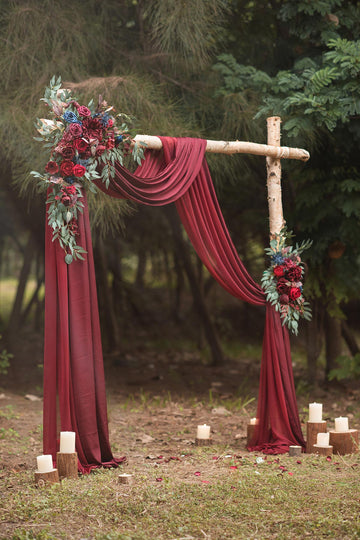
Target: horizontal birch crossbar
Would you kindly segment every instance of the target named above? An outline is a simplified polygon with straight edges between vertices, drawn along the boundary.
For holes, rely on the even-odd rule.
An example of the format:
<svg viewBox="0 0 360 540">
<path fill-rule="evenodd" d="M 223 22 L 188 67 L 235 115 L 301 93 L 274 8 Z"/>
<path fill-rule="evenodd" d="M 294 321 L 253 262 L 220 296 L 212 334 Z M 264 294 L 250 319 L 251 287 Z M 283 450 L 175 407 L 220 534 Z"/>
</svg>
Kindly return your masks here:
<svg viewBox="0 0 360 540">
<path fill-rule="evenodd" d="M 295 159 L 303 161 L 308 161 L 310 157 L 309 152 L 303 149 L 280 146 L 274 146 L 243 141 L 233 141 L 229 142 L 225 141 L 207 140 L 206 152 L 217 153 L 232 154 L 243 153 L 271 157 L 277 159 Z M 158 136 L 142 135 L 136 135 L 134 139 L 136 143 L 140 144 L 144 143 L 148 149 L 159 150 L 162 148 L 161 140 Z"/>
</svg>

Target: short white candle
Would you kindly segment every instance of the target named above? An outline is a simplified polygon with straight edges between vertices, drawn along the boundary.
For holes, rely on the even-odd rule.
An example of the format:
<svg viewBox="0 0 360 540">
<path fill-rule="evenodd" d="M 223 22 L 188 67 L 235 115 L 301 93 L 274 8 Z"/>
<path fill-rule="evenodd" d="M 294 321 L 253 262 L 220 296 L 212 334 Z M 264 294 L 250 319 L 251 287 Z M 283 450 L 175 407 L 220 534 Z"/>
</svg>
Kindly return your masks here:
<svg viewBox="0 0 360 540">
<path fill-rule="evenodd" d="M 317 436 L 317 445 L 322 446 L 329 446 L 329 433 L 318 433 Z"/>
<path fill-rule="evenodd" d="M 75 432 L 66 431 L 64 432 L 60 432 L 60 453 L 75 453 Z"/>
<path fill-rule="evenodd" d="M 197 439 L 209 439 L 210 437 L 210 426 L 209 426 L 205 424 L 203 425 L 201 425 L 197 426 Z"/>
<path fill-rule="evenodd" d="M 54 469 L 52 455 L 42 455 L 37 457 L 37 466 L 38 472 L 45 473 L 52 471 Z"/>
<path fill-rule="evenodd" d="M 337 417 L 339 418 L 335 418 L 335 431 L 338 432 L 345 432 L 349 430 L 348 419 L 348 417 Z"/>
<path fill-rule="evenodd" d="M 255 425 L 259 422 L 257 422 L 257 418 L 251 418 L 250 421 L 250 425 Z"/>
<path fill-rule="evenodd" d="M 322 404 L 314 402 L 314 403 L 309 404 L 309 422 L 318 423 L 322 422 Z"/>
</svg>

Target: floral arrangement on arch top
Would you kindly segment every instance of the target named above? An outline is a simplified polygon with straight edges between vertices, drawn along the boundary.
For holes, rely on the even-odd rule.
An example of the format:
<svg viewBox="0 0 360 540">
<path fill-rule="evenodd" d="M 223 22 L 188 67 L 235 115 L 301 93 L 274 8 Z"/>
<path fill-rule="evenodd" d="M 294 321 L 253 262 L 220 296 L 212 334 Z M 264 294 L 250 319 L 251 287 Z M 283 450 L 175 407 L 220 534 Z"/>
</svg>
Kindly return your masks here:
<svg viewBox="0 0 360 540">
<path fill-rule="evenodd" d="M 51 119 L 37 119 L 35 126 L 41 136 L 33 139 L 43 142 L 46 149 L 50 149 L 50 156 L 43 175 L 35 170 L 30 173 L 39 180 L 40 184 L 53 187 L 48 191 L 47 202 L 48 223 L 53 232 L 53 241 L 58 241 L 65 252 L 65 262 L 69 264 L 76 259 L 84 259 L 85 249 L 77 244 L 78 228 L 78 213 L 83 211 L 82 188 L 97 192 L 94 180 L 102 179 L 107 188 L 111 179 L 115 174 L 115 163 L 123 164 L 124 156 L 131 153 L 135 161 L 140 165 L 143 158 L 143 148 L 134 142 L 127 123 L 131 121 L 130 117 L 123 113 L 116 113 L 115 109 L 99 96 L 97 106 L 92 99 L 87 106 L 80 105 L 70 91 L 62 88 L 61 78 L 52 77 L 50 84 L 45 90 L 44 97 L 40 99 L 47 104 L 52 115 Z"/>
<path fill-rule="evenodd" d="M 305 301 L 303 294 L 304 266 L 300 256 L 302 252 L 311 246 L 312 240 L 307 240 L 293 246 L 287 246 L 285 242 L 292 237 L 292 233 L 283 228 L 270 242 L 270 247 L 265 249 L 265 253 L 270 257 L 270 266 L 264 271 L 261 283 L 266 296 L 267 301 L 274 305 L 276 310 L 279 311 L 282 319 L 282 324 L 285 325 L 296 335 L 298 334 L 298 324 L 301 317 L 307 320 L 311 320 L 311 311 L 309 302 Z"/>
</svg>

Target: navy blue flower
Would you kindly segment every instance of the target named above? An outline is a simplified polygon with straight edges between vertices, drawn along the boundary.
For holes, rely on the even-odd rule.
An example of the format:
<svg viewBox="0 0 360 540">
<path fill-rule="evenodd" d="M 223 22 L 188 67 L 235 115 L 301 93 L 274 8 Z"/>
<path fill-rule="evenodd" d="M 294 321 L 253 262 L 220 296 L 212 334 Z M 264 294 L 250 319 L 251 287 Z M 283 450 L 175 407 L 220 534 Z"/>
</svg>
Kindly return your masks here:
<svg viewBox="0 0 360 540">
<path fill-rule="evenodd" d="M 65 180 L 68 184 L 73 184 L 75 180 L 73 177 L 69 176 L 70 177 L 66 177 Z"/>
<path fill-rule="evenodd" d="M 63 118 L 67 123 L 80 123 L 78 118 L 76 114 L 74 112 L 70 111 L 65 111 Z"/>
<path fill-rule="evenodd" d="M 271 256 L 271 260 L 273 264 L 277 265 L 281 265 L 284 261 L 285 260 L 283 256 L 279 253 L 274 254 L 276 255 Z"/>
<path fill-rule="evenodd" d="M 77 158 L 77 163 L 85 167 L 86 168 L 89 162 L 89 159 L 83 159 Z"/>
<path fill-rule="evenodd" d="M 123 136 L 121 135 L 119 135 L 115 137 L 115 144 L 117 145 L 121 143 L 123 139 Z"/>
<path fill-rule="evenodd" d="M 106 127 L 110 118 L 109 114 L 107 113 L 103 113 L 100 119 L 100 121 L 103 127 Z"/>
</svg>

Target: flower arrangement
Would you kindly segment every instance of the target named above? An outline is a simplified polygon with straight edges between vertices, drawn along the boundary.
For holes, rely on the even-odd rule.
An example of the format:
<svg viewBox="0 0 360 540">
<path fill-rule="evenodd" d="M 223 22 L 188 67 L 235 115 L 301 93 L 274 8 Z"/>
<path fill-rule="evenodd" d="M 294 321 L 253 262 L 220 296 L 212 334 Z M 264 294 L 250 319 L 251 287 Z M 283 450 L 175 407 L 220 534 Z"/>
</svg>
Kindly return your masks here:
<svg viewBox="0 0 360 540">
<path fill-rule="evenodd" d="M 123 156 L 131 152 L 135 161 L 140 164 L 143 157 L 143 149 L 132 140 L 127 123 L 130 119 L 126 114 L 116 112 L 113 106 L 109 106 L 100 95 L 97 105 L 91 100 L 88 106 L 80 105 L 68 89 L 61 89 L 61 79 L 53 77 L 42 99 L 48 106 L 52 114 L 52 119 L 38 119 L 35 125 L 41 136 L 34 139 L 43 142 L 46 149 L 50 149 L 50 157 L 45 167 L 45 174 L 30 171 L 41 183 L 53 187 L 48 193 L 47 204 L 48 223 L 53 232 L 53 241 L 57 240 L 66 253 L 65 260 L 68 264 L 77 259 L 84 259 L 85 249 L 77 244 L 78 229 L 77 214 L 83 211 L 83 196 L 82 187 L 94 192 L 98 191 L 93 181 L 100 179 L 108 186 L 111 178 L 115 173 L 115 162 L 123 164 Z"/>
<path fill-rule="evenodd" d="M 271 265 L 264 271 L 261 283 L 266 296 L 267 301 L 274 305 L 276 310 L 280 312 L 283 325 L 286 324 L 291 331 L 297 335 L 298 331 L 298 324 L 300 317 L 310 321 L 311 317 L 311 311 L 308 302 L 305 301 L 303 293 L 304 266 L 301 260 L 300 254 L 311 246 L 312 241 L 308 240 L 304 241 L 299 245 L 294 246 L 287 246 L 286 241 L 293 236 L 284 229 L 270 241 L 270 247 L 265 249 L 266 254 L 270 257 Z"/>
</svg>

